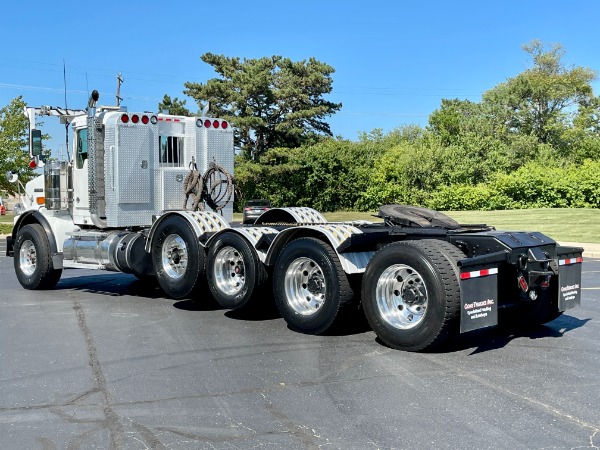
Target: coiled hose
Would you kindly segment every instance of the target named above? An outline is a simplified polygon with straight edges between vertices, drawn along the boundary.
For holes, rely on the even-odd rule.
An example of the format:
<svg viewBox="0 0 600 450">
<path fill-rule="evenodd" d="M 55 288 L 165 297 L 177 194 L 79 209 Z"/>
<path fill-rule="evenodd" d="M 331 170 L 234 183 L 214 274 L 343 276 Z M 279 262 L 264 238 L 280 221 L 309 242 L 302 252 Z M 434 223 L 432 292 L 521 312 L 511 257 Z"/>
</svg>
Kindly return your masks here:
<svg viewBox="0 0 600 450">
<path fill-rule="evenodd" d="M 192 197 L 192 211 L 200 210 L 204 210 L 202 202 L 213 210 L 218 211 L 222 210 L 231 200 L 233 195 L 235 181 L 233 176 L 220 165 L 215 162 L 211 162 L 207 171 L 202 176 L 196 168 L 192 168 L 183 183 L 183 191 L 185 195 L 183 210 L 187 210 L 188 201 L 190 196 Z"/>
</svg>

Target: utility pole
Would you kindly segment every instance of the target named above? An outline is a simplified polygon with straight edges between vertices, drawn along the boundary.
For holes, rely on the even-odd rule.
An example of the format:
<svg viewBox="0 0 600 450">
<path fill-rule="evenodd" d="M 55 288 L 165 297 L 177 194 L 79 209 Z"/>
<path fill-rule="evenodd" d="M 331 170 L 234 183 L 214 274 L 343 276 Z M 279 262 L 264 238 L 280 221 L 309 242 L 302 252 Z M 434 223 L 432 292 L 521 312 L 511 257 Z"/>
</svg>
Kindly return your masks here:
<svg viewBox="0 0 600 450">
<path fill-rule="evenodd" d="M 119 73 L 117 76 L 117 85 L 116 98 L 116 102 L 117 106 L 120 106 L 120 102 L 123 100 L 121 96 L 120 98 L 120 89 L 121 85 L 124 81 L 124 79 L 122 77 L 122 73 Z"/>
</svg>

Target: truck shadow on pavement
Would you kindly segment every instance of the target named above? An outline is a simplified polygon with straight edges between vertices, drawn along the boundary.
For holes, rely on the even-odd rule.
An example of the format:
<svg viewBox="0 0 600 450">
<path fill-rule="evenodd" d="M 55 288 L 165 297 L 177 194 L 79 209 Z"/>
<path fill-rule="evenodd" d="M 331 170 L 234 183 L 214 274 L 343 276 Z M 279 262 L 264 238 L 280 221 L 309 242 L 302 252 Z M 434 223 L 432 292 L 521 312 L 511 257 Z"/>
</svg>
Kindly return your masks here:
<svg viewBox="0 0 600 450">
<path fill-rule="evenodd" d="M 174 300 L 167 297 L 154 278 L 150 277 L 142 279 L 138 279 L 132 275 L 120 273 L 110 273 L 106 274 L 97 274 L 67 277 L 62 277 L 55 290 L 70 290 L 93 294 L 98 294 L 108 296 L 126 296 L 142 298 L 146 298 L 150 300 L 163 299 L 175 302 L 174 306 L 179 309 L 191 311 L 205 311 L 222 309 L 213 299 L 210 293 L 206 293 L 206 299 L 204 293 L 200 292 L 195 292 L 188 298 L 181 300 Z"/>
<path fill-rule="evenodd" d="M 146 297 L 153 299 L 166 297 L 157 283 L 139 280 L 131 275 L 119 273 L 109 273 L 107 274 L 99 274 L 65 277 L 63 276 L 55 288 L 57 290 L 71 290 L 110 296 L 123 296 Z"/>
<path fill-rule="evenodd" d="M 459 351 L 474 348 L 470 355 L 482 353 L 503 348 L 510 344 L 512 341 L 525 338 L 532 340 L 551 338 L 562 338 L 565 334 L 583 326 L 592 319 L 579 319 L 575 317 L 567 315 L 564 315 L 547 324 L 543 325 L 537 325 L 527 329 L 494 328 L 487 330 L 481 330 L 465 334 L 458 337 L 454 342 L 450 351 Z"/>
<path fill-rule="evenodd" d="M 469 356 L 503 348 L 509 345 L 512 341 L 526 338 L 533 340 L 562 337 L 567 333 L 583 326 L 592 319 L 581 319 L 564 314 L 546 325 L 534 326 L 528 329 L 493 328 L 473 331 L 456 337 L 442 347 L 431 351 L 433 353 L 451 353 L 473 349 Z M 127 296 L 169 300 L 158 284 L 154 279 L 139 280 L 132 275 L 117 273 L 105 273 L 77 276 L 63 277 L 57 285 L 56 290 L 70 290 L 109 296 Z M 208 289 L 201 288 L 192 293 L 189 299 L 173 300 L 173 307 L 185 311 L 212 311 L 223 310 L 226 317 L 235 320 L 254 322 L 262 321 L 283 320 L 275 304 L 272 293 L 265 293 L 259 301 L 235 310 L 226 310 L 215 301 Z M 348 336 L 371 332 L 371 328 L 356 301 L 352 306 L 342 309 L 333 325 L 322 335 L 326 336 Z M 379 339 L 375 338 L 378 343 L 385 346 Z"/>
</svg>

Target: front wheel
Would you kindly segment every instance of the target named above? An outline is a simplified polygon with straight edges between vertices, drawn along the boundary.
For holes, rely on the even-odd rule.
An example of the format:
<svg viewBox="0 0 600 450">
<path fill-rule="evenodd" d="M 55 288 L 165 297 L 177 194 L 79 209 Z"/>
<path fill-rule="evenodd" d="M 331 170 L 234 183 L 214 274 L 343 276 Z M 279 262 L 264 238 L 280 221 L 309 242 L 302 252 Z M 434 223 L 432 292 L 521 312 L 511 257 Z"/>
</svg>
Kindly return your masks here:
<svg viewBox="0 0 600 450">
<path fill-rule="evenodd" d="M 204 271 L 204 252 L 199 245 L 196 235 L 188 222 L 180 216 L 171 216 L 162 221 L 157 227 L 152 248 L 152 259 L 156 278 L 160 286 L 167 295 L 175 299 L 180 299 L 189 295 L 197 284 Z"/>
<path fill-rule="evenodd" d="M 282 251 L 276 262 L 273 277 L 274 294 L 277 307 L 280 313 L 291 329 L 308 334 L 318 334 L 323 332 L 331 326 L 335 319 L 341 306 L 347 303 L 352 299 L 353 293 L 347 277 L 341 266 L 338 256 L 330 246 L 316 238 L 300 238 L 289 243 Z"/>
<path fill-rule="evenodd" d="M 216 301 L 225 308 L 236 309 L 246 306 L 261 293 L 267 279 L 266 269 L 247 240 L 234 232 L 224 232 L 210 247 L 207 258 L 207 276 L 209 287 Z"/>
<path fill-rule="evenodd" d="M 393 348 L 411 351 L 417 351 L 441 345 L 445 340 L 458 330 L 460 305 L 459 271 L 455 261 L 465 257 L 458 249 L 445 241 L 431 240 L 395 242 L 386 246 L 376 253 L 369 263 L 363 276 L 362 293 L 362 302 L 367 320 L 381 341 Z"/>
<path fill-rule="evenodd" d="M 14 265 L 16 274 L 19 282 L 26 289 L 36 290 L 40 289 L 52 289 L 58 282 L 62 273 L 62 269 L 54 269 L 51 257 L 48 238 L 42 226 L 38 224 L 31 224 L 23 227 L 18 232 L 14 247 Z"/>
</svg>

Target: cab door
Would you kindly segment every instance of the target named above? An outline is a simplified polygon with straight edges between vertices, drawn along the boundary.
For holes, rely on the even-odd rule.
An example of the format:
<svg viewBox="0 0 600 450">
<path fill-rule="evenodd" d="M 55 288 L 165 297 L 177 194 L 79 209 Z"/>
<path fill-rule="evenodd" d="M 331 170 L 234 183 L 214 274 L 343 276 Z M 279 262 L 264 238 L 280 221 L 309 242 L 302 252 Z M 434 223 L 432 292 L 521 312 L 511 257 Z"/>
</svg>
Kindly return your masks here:
<svg viewBox="0 0 600 450">
<path fill-rule="evenodd" d="M 73 153 L 74 157 L 73 176 L 73 215 L 74 223 L 80 225 L 91 224 L 89 202 L 89 183 L 88 160 L 88 131 L 87 127 L 75 128 L 74 135 L 74 149 Z"/>
</svg>

